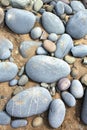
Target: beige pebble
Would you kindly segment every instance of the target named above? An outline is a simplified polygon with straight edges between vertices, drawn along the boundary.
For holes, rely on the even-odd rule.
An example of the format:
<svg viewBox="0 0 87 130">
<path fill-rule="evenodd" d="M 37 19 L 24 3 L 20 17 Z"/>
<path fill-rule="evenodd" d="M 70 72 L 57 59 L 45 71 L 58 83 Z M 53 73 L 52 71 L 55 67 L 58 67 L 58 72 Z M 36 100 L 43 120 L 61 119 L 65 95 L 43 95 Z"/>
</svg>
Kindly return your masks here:
<svg viewBox="0 0 87 130">
<path fill-rule="evenodd" d="M 24 90 L 23 87 L 19 86 L 14 90 L 13 95 L 15 95 Z"/>
<path fill-rule="evenodd" d="M 9 0 L 1 0 L 1 4 L 4 6 L 9 6 L 10 2 Z"/>
<path fill-rule="evenodd" d="M 71 71 L 71 75 L 73 78 L 77 78 L 79 74 L 79 73 L 78 69 L 77 69 L 73 67 Z"/>
<path fill-rule="evenodd" d="M 0 8 L 0 24 L 2 24 L 4 20 L 4 12 L 2 8 Z"/>
<path fill-rule="evenodd" d="M 43 46 L 47 51 L 51 53 L 51 52 L 55 52 L 56 48 L 55 42 L 54 44 L 53 42 L 49 40 L 45 40 L 43 44 Z"/>
<path fill-rule="evenodd" d="M 72 64 L 76 61 L 76 58 L 69 55 L 66 55 L 65 58 L 64 58 L 67 63 Z"/>
<path fill-rule="evenodd" d="M 41 117 L 37 117 L 33 119 L 32 126 L 34 127 L 38 127 L 42 125 L 43 123 L 43 118 Z"/>
</svg>

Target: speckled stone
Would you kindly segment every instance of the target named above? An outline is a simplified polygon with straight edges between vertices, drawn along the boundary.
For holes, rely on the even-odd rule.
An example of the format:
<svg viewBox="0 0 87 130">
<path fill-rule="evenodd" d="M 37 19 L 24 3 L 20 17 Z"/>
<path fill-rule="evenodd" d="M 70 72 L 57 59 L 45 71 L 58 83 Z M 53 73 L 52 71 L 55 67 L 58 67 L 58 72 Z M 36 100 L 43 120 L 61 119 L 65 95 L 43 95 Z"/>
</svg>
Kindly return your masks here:
<svg viewBox="0 0 87 130">
<path fill-rule="evenodd" d="M 85 91 L 85 95 L 84 96 L 82 108 L 81 113 L 81 119 L 83 122 L 83 123 L 87 125 L 87 88 Z"/>
<path fill-rule="evenodd" d="M 19 50 L 21 55 L 25 58 L 26 58 L 30 56 L 34 55 L 38 47 L 41 46 L 42 42 L 30 41 L 24 41 L 20 43 L 20 45 Z"/>
<path fill-rule="evenodd" d="M 76 13 L 76 14 L 71 17 L 67 23 L 66 28 L 66 33 L 67 33 L 72 37 L 75 39 L 79 39 L 84 37 L 87 33 L 87 28 L 86 30 L 87 26 L 87 19 L 86 21 L 87 17 L 87 10 L 83 11 L 80 11 Z M 79 23 L 80 21 L 80 25 Z"/>
<path fill-rule="evenodd" d="M 69 55 L 66 55 L 64 58 L 65 61 L 69 64 L 73 64 L 76 60 L 76 58 Z"/>
<path fill-rule="evenodd" d="M 36 27 L 32 29 L 31 32 L 31 38 L 33 39 L 37 39 L 41 36 L 42 32 L 42 31 L 40 27 Z"/>
<path fill-rule="evenodd" d="M 32 87 L 21 92 L 17 94 L 11 99 L 8 102 L 6 106 L 6 110 L 9 114 L 10 115 L 14 117 L 21 117 L 21 118 L 25 117 L 29 117 L 35 115 L 40 114 L 46 111 L 47 110 L 48 110 L 50 103 L 52 100 L 52 99 L 48 90 L 44 88 L 37 86 L 33 87 Z M 13 108 L 14 105 L 14 110 Z"/>
<path fill-rule="evenodd" d="M 66 77 L 70 72 L 70 67 L 67 63 L 60 59 L 48 56 L 43 55 L 39 55 L 37 56 L 33 56 L 26 64 L 26 65 L 25 69 L 28 76 L 33 80 L 39 82 L 51 83 L 56 81 L 61 78 Z"/>
<path fill-rule="evenodd" d="M 22 119 L 16 119 L 18 120 L 14 120 L 11 122 L 11 126 L 14 128 L 17 128 L 26 126 L 28 122 L 26 121 L 28 120 Z"/>
<path fill-rule="evenodd" d="M 43 46 L 47 51 L 51 53 L 51 52 L 55 52 L 56 50 L 56 46 L 54 42 L 53 44 L 53 42 L 49 40 L 45 40 L 42 45 L 43 45 Z"/>
<path fill-rule="evenodd" d="M 71 50 L 72 53 L 74 57 L 82 57 L 87 56 L 87 45 L 76 45 L 78 46 L 74 46 Z"/>
<path fill-rule="evenodd" d="M 70 87 L 70 91 L 73 96 L 78 99 L 83 97 L 84 93 L 84 90 L 82 85 L 80 81 L 78 80 L 73 80 Z"/>
<path fill-rule="evenodd" d="M 2 111 L 0 111 L 0 125 L 6 125 L 10 124 L 11 118 L 6 112 Z"/>
<path fill-rule="evenodd" d="M 18 72 L 18 68 L 17 65 L 11 62 L 1 62 L 0 65 L 0 82 L 5 82 L 11 80 L 16 76 Z"/>
<path fill-rule="evenodd" d="M 69 79 L 67 78 L 63 78 L 59 80 L 57 85 L 58 89 L 62 91 L 66 90 L 70 87 L 70 83 L 71 84 Z"/>
<path fill-rule="evenodd" d="M 11 3 L 12 7 L 17 8 L 25 8 L 28 4 L 29 6 L 30 0 L 10 0 L 10 5 Z"/>
<path fill-rule="evenodd" d="M 66 91 L 64 93 L 63 91 L 61 95 L 65 103 L 70 107 L 74 107 L 76 104 L 76 100 L 72 94 Z"/>
<path fill-rule="evenodd" d="M 29 80 L 28 79 L 27 75 L 23 75 L 19 78 L 18 83 L 18 85 L 21 86 L 26 85 Z"/>
<path fill-rule="evenodd" d="M 57 48 L 55 52 L 55 57 L 59 58 L 63 58 L 64 56 L 68 54 L 73 46 L 73 41 L 71 37 L 69 36 L 71 35 L 65 34 L 61 35 L 61 36 L 57 42 Z"/>
<path fill-rule="evenodd" d="M 60 127 L 63 122 L 65 117 L 66 109 L 64 104 L 62 100 L 60 99 L 54 99 L 51 103 L 49 110 L 48 120 L 50 125 L 51 125 L 52 128 L 56 128 Z"/>
<path fill-rule="evenodd" d="M 43 123 L 43 118 L 41 117 L 37 117 L 33 119 L 32 126 L 35 127 L 40 127 Z"/>
<path fill-rule="evenodd" d="M 7 26 L 14 32 L 18 34 L 24 34 L 29 33 L 34 26 L 35 22 L 36 22 L 36 18 L 34 14 L 28 11 L 20 9 L 12 8 L 13 9 L 9 9 L 6 13 L 6 16 L 5 21 Z"/>
<path fill-rule="evenodd" d="M 63 34 L 65 31 L 64 25 L 63 24 L 59 17 L 58 17 L 54 14 L 50 12 L 44 12 L 42 15 L 42 25 L 47 32 L 50 33 Z"/>
</svg>

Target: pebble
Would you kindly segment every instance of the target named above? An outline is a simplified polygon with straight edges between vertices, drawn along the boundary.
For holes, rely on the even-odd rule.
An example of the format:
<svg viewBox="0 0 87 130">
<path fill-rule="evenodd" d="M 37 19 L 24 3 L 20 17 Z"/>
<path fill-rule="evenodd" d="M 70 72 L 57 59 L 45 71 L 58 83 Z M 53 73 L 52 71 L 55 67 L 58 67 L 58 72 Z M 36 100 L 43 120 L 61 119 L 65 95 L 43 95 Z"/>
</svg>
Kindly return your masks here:
<svg viewBox="0 0 87 130">
<path fill-rule="evenodd" d="M 25 69 L 28 76 L 33 80 L 37 82 L 53 83 L 54 82 L 61 78 L 66 77 L 70 72 L 70 66 L 64 61 L 60 59 L 48 56 L 43 55 L 39 55 L 37 56 L 33 56 L 26 64 L 26 65 Z"/>
<path fill-rule="evenodd" d="M 0 38 L 0 58 L 1 60 L 5 60 L 9 58 L 11 54 L 12 49 L 13 51 L 13 46 L 12 42 L 5 38 Z"/>
<path fill-rule="evenodd" d="M 36 54 L 39 55 L 47 55 L 49 53 L 42 47 L 38 47 L 36 51 Z"/>
<path fill-rule="evenodd" d="M 62 97 L 62 98 L 66 104 L 67 105 L 70 107 L 74 107 L 76 104 L 76 100 L 72 94 L 66 91 L 64 93 L 63 91 L 61 95 Z"/>
<path fill-rule="evenodd" d="M 58 17 L 54 14 L 50 12 L 44 12 L 42 15 L 42 25 L 47 32 L 50 33 L 63 34 L 65 31 L 64 25 L 63 24 L 59 17 Z"/>
<path fill-rule="evenodd" d="M 34 10 L 38 12 L 41 8 L 43 5 L 43 4 L 42 0 L 36 0 L 34 3 Z"/>
<path fill-rule="evenodd" d="M 0 65 L 0 82 L 5 82 L 11 80 L 16 76 L 18 72 L 18 68 L 17 65 L 11 62 L 1 62 Z"/>
<path fill-rule="evenodd" d="M 55 57 L 59 58 L 63 58 L 64 56 L 68 54 L 73 46 L 73 41 L 71 37 L 69 36 L 71 35 L 66 34 L 62 34 L 58 41 L 57 42 L 57 48 L 55 52 Z"/>
<path fill-rule="evenodd" d="M 10 62 L 14 62 L 14 58 L 13 57 L 9 57 L 9 60 Z"/>
<path fill-rule="evenodd" d="M 26 85 L 28 82 L 29 81 L 27 75 L 23 75 L 19 78 L 18 83 L 18 85 L 21 86 Z"/>
<path fill-rule="evenodd" d="M 51 96 L 54 96 L 56 92 L 56 91 L 55 87 L 50 87 L 50 92 Z"/>
<path fill-rule="evenodd" d="M 35 127 L 40 127 L 43 123 L 43 118 L 41 117 L 38 117 L 34 118 L 34 119 L 32 123 L 32 126 Z"/>
<path fill-rule="evenodd" d="M 30 56 L 34 55 L 39 45 L 40 47 L 42 43 L 43 42 L 31 41 L 24 41 L 20 43 L 20 45 L 19 49 L 20 53 L 22 56 L 22 57 L 27 58 Z"/>
<path fill-rule="evenodd" d="M 26 126 L 28 122 L 26 121 L 28 120 L 22 119 L 16 119 L 18 120 L 14 120 L 11 122 L 11 126 L 14 128 L 17 128 Z"/>
<path fill-rule="evenodd" d="M 54 44 L 52 41 L 48 40 L 44 40 L 43 44 L 42 44 L 45 49 L 49 52 L 52 53 L 50 52 L 55 52 L 56 48 L 55 42 Z"/>
<path fill-rule="evenodd" d="M 68 14 L 72 14 L 72 8 L 67 4 L 61 1 L 58 1 L 55 7 L 56 11 L 58 16 L 65 14 L 64 13 Z"/>
<path fill-rule="evenodd" d="M 12 8 L 13 9 L 9 9 L 6 13 L 6 16 L 5 21 L 8 27 L 14 32 L 18 34 L 24 34 L 29 33 L 34 26 L 35 22 L 36 22 L 36 18 L 34 14 L 28 11 L 20 9 Z"/>
<path fill-rule="evenodd" d="M 67 33 L 72 37 L 75 39 L 79 39 L 84 37 L 87 33 L 87 28 L 86 30 L 87 26 L 87 19 L 86 21 L 87 17 L 87 11 L 86 10 L 84 11 L 80 11 L 73 15 L 69 20 L 66 26 L 66 33 Z M 79 23 L 80 20 L 80 25 Z M 84 18 L 84 22 L 83 20 Z"/>
<path fill-rule="evenodd" d="M 81 83 L 85 85 L 86 87 L 87 85 L 87 74 L 86 74 L 82 76 L 81 79 Z"/>
<path fill-rule="evenodd" d="M 43 8 L 42 7 L 39 11 L 40 14 L 43 14 L 46 10 Z"/>
<path fill-rule="evenodd" d="M 42 31 L 40 27 L 36 27 L 32 29 L 31 32 L 31 38 L 33 39 L 37 39 L 41 36 L 42 32 Z"/>
<path fill-rule="evenodd" d="M 2 111 L 0 111 L 0 125 L 6 125 L 10 124 L 11 120 L 11 118 L 6 112 Z"/>
<path fill-rule="evenodd" d="M 67 4 L 71 3 L 70 2 L 69 0 L 60 0 L 63 2 Z M 56 2 L 61 1 L 59 0 L 53 0 Z"/>
<path fill-rule="evenodd" d="M 45 31 L 43 31 L 42 36 L 41 34 L 40 40 L 46 40 L 47 39 L 47 35 Z"/>
<path fill-rule="evenodd" d="M 13 95 L 15 95 L 23 91 L 24 90 L 23 87 L 19 86 L 13 91 Z"/>
<path fill-rule="evenodd" d="M 2 8 L 0 8 L 0 23 L 1 25 L 4 21 L 4 12 Z"/>
<path fill-rule="evenodd" d="M 87 7 L 87 0 L 82 0 L 82 1 L 84 5 L 86 9 Z"/>
<path fill-rule="evenodd" d="M 73 80 L 70 87 L 70 91 L 73 96 L 78 99 L 83 97 L 84 93 L 84 90 L 82 85 L 80 81 L 78 80 Z"/>
<path fill-rule="evenodd" d="M 82 57 L 87 56 L 87 45 L 81 45 L 83 44 L 75 46 L 71 49 L 71 51 L 74 57 Z"/>
<path fill-rule="evenodd" d="M 57 86 L 59 90 L 63 91 L 67 90 L 70 86 L 70 84 L 71 84 L 69 79 L 67 78 L 63 78 L 59 80 Z"/>
<path fill-rule="evenodd" d="M 50 35 L 49 33 L 48 40 L 49 40 L 53 42 L 56 42 L 58 38 L 57 34 L 53 33 L 51 33 Z"/>
<path fill-rule="evenodd" d="M 87 125 L 87 88 L 85 91 L 85 95 L 84 96 L 82 108 L 81 115 L 81 119 L 83 122 L 83 123 Z"/>
<path fill-rule="evenodd" d="M 10 5 L 11 3 L 12 7 L 17 8 L 24 8 L 28 5 L 30 4 L 30 0 L 21 0 L 23 1 L 19 0 L 10 0 Z"/>
<path fill-rule="evenodd" d="M 41 83 L 41 85 L 40 83 L 41 87 L 48 88 L 50 87 L 49 84 L 45 83 Z"/>
<path fill-rule="evenodd" d="M 24 66 L 22 66 L 18 73 L 18 75 L 19 77 L 23 75 L 24 71 Z"/>
<path fill-rule="evenodd" d="M 11 99 L 8 102 L 6 106 L 6 110 L 11 116 L 20 118 L 29 117 L 35 115 L 40 114 L 46 111 L 47 110 L 48 110 L 51 100 L 52 102 L 52 97 L 50 95 L 49 91 L 46 89 L 42 87 L 36 86 L 34 87 L 32 87 L 21 92 L 17 94 Z M 13 103 L 14 105 L 14 110 L 13 107 Z"/>
<path fill-rule="evenodd" d="M 53 11 L 54 7 L 53 5 L 48 5 L 46 9 L 46 11 L 51 12 Z"/>
<path fill-rule="evenodd" d="M 48 3 L 52 1 L 53 0 L 42 0 L 44 4 L 45 3 Z"/>
<path fill-rule="evenodd" d="M 50 125 L 51 125 L 52 128 L 56 128 L 60 127 L 63 122 L 65 117 L 66 109 L 64 104 L 62 100 L 60 99 L 54 99 L 51 103 L 49 110 L 48 120 Z"/>
<path fill-rule="evenodd" d="M 79 74 L 79 70 L 77 68 L 73 67 L 71 70 L 71 75 L 73 78 L 77 78 Z"/>
<path fill-rule="evenodd" d="M 17 79 L 12 79 L 9 83 L 10 86 L 14 86 L 17 85 L 18 81 Z"/>
<path fill-rule="evenodd" d="M 79 1 L 73 0 L 75 1 L 71 1 L 70 5 L 75 13 L 82 10 L 82 11 L 86 9 L 85 8 L 81 1 Z"/>
<path fill-rule="evenodd" d="M 64 58 L 65 61 L 69 64 L 73 64 L 76 60 L 76 58 L 69 55 L 66 55 Z"/>
<path fill-rule="evenodd" d="M 4 6 L 9 6 L 10 2 L 9 0 L 1 0 L 1 4 Z"/>
<path fill-rule="evenodd" d="M 87 65 L 87 57 L 84 57 L 82 63 L 86 65 Z"/>
</svg>

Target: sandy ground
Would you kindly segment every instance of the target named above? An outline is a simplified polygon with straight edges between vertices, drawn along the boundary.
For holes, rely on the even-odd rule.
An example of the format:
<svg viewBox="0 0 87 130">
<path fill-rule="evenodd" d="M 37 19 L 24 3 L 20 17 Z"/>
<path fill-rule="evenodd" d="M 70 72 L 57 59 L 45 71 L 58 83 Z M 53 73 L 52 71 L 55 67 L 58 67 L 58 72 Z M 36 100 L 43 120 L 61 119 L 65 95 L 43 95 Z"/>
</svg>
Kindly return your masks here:
<svg viewBox="0 0 87 130">
<path fill-rule="evenodd" d="M 56 130 L 87 130 L 87 126 L 83 124 L 80 120 L 80 114 L 82 103 L 82 99 L 77 101 L 76 107 L 72 108 L 68 108 L 66 105 L 67 109 L 66 116 L 64 121 L 61 127 L 57 129 Z M 25 65 L 26 61 L 30 58 L 22 58 L 18 50 L 18 48 L 20 44 L 20 42 L 24 41 L 25 40 L 30 40 L 29 34 L 23 35 L 18 35 L 9 30 L 6 26 L 0 28 L 0 37 L 4 37 L 9 39 L 14 45 L 14 50 L 12 52 L 12 57 L 14 58 L 14 62 L 18 65 L 19 69 L 24 65 Z M 8 83 L 0 83 L 0 95 L 3 95 L 4 97 L 4 99 L 0 99 L 0 110 L 4 107 L 6 103 L 11 97 L 12 93 L 17 86 L 11 87 L 10 88 Z M 48 123 L 47 118 L 47 113 L 41 115 L 44 117 L 44 123 L 41 127 L 35 128 L 33 128 L 31 124 L 32 120 L 35 117 L 27 118 L 28 122 L 28 124 L 26 127 L 15 129 L 18 130 L 54 130 L 56 129 L 51 128 Z M 81 59 L 77 59 L 74 65 L 73 66 L 77 67 L 78 71 L 79 69 L 79 74 L 78 79 L 83 75 L 86 73 L 87 73 L 87 66 L 83 66 L 81 62 Z M 15 130 L 9 125 L 5 126 L 0 126 L 0 130 Z M 38 83 L 35 83 L 31 81 L 29 81 L 24 88 L 25 89 L 33 86 Z M 75 41 L 75 44 L 81 44 L 79 43 L 87 44 L 87 40 L 86 39 L 83 39 Z M 31 56 L 35 54 L 32 51 L 31 50 Z M 69 78 L 71 79 L 70 75 Z"/>
</svg>

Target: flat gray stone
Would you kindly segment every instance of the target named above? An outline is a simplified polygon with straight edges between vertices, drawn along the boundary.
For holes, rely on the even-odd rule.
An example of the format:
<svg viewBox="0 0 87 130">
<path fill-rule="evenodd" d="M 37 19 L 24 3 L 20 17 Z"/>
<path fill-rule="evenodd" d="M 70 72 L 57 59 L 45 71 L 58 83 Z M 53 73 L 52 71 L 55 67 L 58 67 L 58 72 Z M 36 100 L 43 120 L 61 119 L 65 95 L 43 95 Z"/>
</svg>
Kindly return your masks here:
<svg viewBox="0 0 87 130">
<path fill-rule="evenodd" d="M 60 99 L 54 99 L 51 103 L 49 110 L 48 120 L 50 125 L 52 126 L 50 127 L 56 128 L 60 127 L 63 122 L 65 117 L 66 109 L 64 104 L 62 100 Z"/>
<path fill-rule="evenodd" d="M 0 125 L 6 125 L 10 124 L 11 120 L 11 118 L 6 112 L 2 111 L 0 111 Z"/>
<path fill-rule="evenodd" d="M 20 9 L 13 8 L 9 9 L 6 13 L 6 16 L 5 21 L 8 27 L 14 32 L 18 34 L 24 34 L 29 33 L 34 26 L 35 22 L 36 22 L 36 18 L 34 14 L 28 11 Z"/>
<path fill-rule="evenodd" d="M 32 55 L 32 52 L 34 54 L 39 46 L 41 46 L 42 42 L 30 41 L 24 41 L 20 43 L 20 45 L 19 50 L 21 55 L 25 58 L 30 57 L 28 56 Z"/>
<path fill-rule="evenodd" d="M 42 15 L 42 25 L 47 32 L 50 33 L 62 34 L 66 31 L 65 30 L 64 26 L 60 18 L 54 14 L 50 12 L 44 12 Z"/>
<path fill-rule="evenodd" d="M 26 64 L 26 65 L 25 69 L 28 76 L 33 80 L 37 82 L 42 82 L 49 83 L 54 82 L 60 79 L 61 78 L 66 77 L 70 72 L 70 68 L 68 64 L 64 61 L 60 59 L 48 56 L 42 55 L 38 55 L 40 56 L 33 56 Z"/>
<path fill-rule="evenodd" d="M 1 62 L 0 65 L 0 82 L 5 82 L 13 79 L 14 77 L 15 79 L 15 75 L 16 76 L 18 72 L 18 68 L 16 64 L 11 62 Z"/>
<path fill-rule="evenodd" d="M 35 115 L 40 114 L 46 111 L 47 110 L 48 110 L 50 103 L 52 100 L 52 99 L 48 90 L 44 88 L 37 86 L 33 87 L 32 87 L 21 92 L 17 94 L 11 99 L 8 102 L 6 106 L 6 110 L 9 114 L 10 115 L 14 117 L 21 117 L 21 118 L 25 117 L 29 117 Z"/>
</svg>

